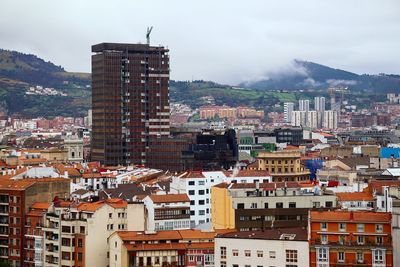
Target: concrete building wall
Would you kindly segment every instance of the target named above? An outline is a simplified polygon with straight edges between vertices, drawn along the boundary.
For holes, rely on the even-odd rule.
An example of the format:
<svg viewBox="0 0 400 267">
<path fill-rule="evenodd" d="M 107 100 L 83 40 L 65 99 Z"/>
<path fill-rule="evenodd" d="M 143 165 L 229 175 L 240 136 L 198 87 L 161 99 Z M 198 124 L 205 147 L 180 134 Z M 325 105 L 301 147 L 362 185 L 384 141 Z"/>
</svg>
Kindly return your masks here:
<svg viewBox="0 0 400 267">
<path fill-rule="evenodd" d="M 237 264 L 239 266 L 287 266 L 287 264 L 293 264 L 299 267 L 309 267 L 309 246 L 307 241 L 268 240 L 261 240 L 237 238 L 215 238 L 215 266 L 224 266 L 220 263 L 225 262 L 227 266 L 233 266 L 233 264 Z M 293 250 L 297 251 L 297 262 L 295 263 L 286 261 L 286 250 Z M 226 247 L 226 259 L 221 258 L 221 247 Z M 233 256 L 232 250 L 238 250 L 238 256 Z M 250 256 L 246 258 L 245 253 L 246 250 L 250 251 Z M 257 256 L 262 251 L 262 257 Z"/>
<path fill-rule="evenodd" d="M 211 187 L 211 198 L 212 208 L 211 206 L 212 214 L 212 223 L 214 229 L 235 229 L 235 215 L 234 210 L 232 205 L 233 205 L 231 197 L 227 193 L 227 188 Z"/>
</svg>

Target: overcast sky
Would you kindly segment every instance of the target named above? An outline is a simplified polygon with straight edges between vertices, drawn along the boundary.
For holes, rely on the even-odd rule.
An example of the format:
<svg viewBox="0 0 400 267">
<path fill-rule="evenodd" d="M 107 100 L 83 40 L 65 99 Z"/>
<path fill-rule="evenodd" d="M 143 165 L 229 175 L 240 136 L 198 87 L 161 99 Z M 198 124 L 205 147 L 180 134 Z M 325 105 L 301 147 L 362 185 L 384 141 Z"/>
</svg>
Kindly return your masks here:
<svg viewBox="0 0 400 267">
<path fill-rule="evenodd" d="M 222 0 L 182 1 L 168 0 L 153 1 L 115 0 L 110 1 L 96 0 L 67 0 L 63 1 L 45 0 L 2 0 L 0 4 L 0 47 L 35 54 L 58 65 L 63 65 L 67 71 L 90 72 L 90 45 L 101 42 L 145 42 L 146 27 L 152 25 L 151 44 L 156 45 L 162 44 L 169 47 L 171 60 L 171 78 L 180 80 L 203 79 L 233 84 L 263 77 L 267 72 L 288 69 L 292 59 L 303 59 L 359 73 L 400 73 L 400 1 L 372 0 L 302 0 L 248 1 Z"/>
</svg>

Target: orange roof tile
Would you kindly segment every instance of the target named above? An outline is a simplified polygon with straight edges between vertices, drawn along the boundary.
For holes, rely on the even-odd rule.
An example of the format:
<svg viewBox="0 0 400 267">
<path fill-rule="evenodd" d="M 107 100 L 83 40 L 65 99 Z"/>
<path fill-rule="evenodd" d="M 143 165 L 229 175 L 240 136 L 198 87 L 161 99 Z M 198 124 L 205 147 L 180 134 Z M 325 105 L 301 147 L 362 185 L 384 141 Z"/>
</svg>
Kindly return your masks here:
<svg viewBox="0 0 400 267">
<path fill-rule="evenodd" d="M 181 239 L 181 235 L 180 235 L 179 231 L 168 230 L 166 231 L 160 231 L 153 234 L 145 234 L 144 232 L 128 231 L 121 231 L 117 232 L 117 233 L 122 240 L 127 241 L 138 241 L 159 240 L 174 240 Z"/>
<path fill-rule="evenodd" d="M 190 201 L 189 197 L 185 194 L 167 194 L 165 195 L 150 195 L 149 197 L 151 198 L 154 203 L 168 203 L 185 202 L 190 202 Z"/>
<path fill-rule="evenodd" d="M 373 195 L 371 193 L 365 192 L 355 192 L 351 193 L 336 193 L 336 197 L 337 196 L 339 201 L 373 201 L 374 199 Z"/>
<path fill-rule="evenodd" d="M 32 204 L 31 207 L 33 209 L 47 210 L 50 206 L 52 204 L 45 202 L 36 202 Z"/>
<path fill-rule="evenodd" d="M 391 219 L 391 214 L 389 213 L 378 212 L 360 211 L 311 211 L 311 221 L 343 221 L 366 222 L 370 222 L 372 223 L 377 222 L 390 223 Z"/>
</svg>

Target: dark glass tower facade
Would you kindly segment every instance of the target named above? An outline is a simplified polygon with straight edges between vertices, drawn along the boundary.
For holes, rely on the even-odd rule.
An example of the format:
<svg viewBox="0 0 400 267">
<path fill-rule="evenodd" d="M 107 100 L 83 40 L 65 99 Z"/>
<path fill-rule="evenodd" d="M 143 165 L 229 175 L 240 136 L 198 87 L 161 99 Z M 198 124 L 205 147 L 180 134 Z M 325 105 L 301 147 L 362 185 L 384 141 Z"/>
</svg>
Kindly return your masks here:
<svg viewBox="0 0 400 267">
<path fill-rule="evenodd" d="M 168 49 L 141 44 L 100 43 L 92 46 L 92 95 L 92 106 L 93 118 L 91 148 L 91 159 L 106 165 L 146 164 L 152 143 L 161 143 L 156 141 L 169 137 L 170 132 L 169 120 L 170 116 L 169 105 L 169 60 Z"/>
</svg>

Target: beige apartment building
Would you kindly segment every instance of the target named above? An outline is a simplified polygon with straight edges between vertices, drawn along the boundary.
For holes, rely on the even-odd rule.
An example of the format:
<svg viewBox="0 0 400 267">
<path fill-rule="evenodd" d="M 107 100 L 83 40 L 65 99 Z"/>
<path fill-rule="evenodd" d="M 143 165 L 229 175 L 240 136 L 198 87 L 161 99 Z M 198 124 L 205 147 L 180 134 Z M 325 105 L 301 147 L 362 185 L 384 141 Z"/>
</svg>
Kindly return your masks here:
<svg viewBox="0 0 400 267">
<path fill-rule="evenodd" d="M 266 170 L 270 173 L 273 178 L 273 182 L 290 181 L 305 181 L 309 180 L 310 172 L 304 168 L 300 161 L 301 153 L 297 151 L 276 151 L 272 152 L 259 152 L 257 158 L 257 163 L 256 168 L 259 170 Z"/>
<path fill-rule="evenodd" d="M 106 199 L 108 200 L 91 203 L 80 203 L 65 201 L 55 202 L 45 216 L 43 232 L 44 234 L 44 266 L 70 266 L 85 267 L 94 266 L 98 267 L 107 266 L 109 260 L 107 256 L 108 249 L 107 238 L 114 232 L 120 230 L 143 231 L 145 226 L 145 215 L 143 203 L 128 203 L 121 199 Z"/>
</svg>

